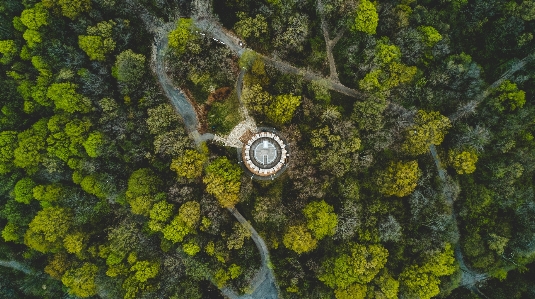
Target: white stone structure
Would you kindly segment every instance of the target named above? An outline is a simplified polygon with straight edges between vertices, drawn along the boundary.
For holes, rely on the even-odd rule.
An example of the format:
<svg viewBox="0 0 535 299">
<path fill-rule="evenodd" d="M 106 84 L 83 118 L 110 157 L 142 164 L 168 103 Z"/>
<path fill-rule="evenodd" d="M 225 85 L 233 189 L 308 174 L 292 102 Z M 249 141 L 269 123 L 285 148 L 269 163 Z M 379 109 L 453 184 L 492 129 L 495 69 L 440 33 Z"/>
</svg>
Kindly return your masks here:
<svg viewBox="0 0 535 299">
<path fill-rule="evenodd" d="M 242 158 L 245 166 L 254 174 L 260 176 L 270 176 L 275 174 L 282 169 L 287 161 L 288 155 L 286 145 L 281 138 L 275 134 L 270 132 L 258 132 L 251 137 L 243 147 L 242 152 Z"/>
</svg>

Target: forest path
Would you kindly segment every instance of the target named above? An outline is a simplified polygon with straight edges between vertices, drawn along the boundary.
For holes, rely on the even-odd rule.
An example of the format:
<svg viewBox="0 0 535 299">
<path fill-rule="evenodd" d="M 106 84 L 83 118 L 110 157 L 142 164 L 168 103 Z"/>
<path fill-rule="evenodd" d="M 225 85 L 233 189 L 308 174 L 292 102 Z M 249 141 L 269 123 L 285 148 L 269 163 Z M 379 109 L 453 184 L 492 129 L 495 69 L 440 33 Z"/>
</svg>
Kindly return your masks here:
<svg viewBox="0 0 535 299">
<path fill-rule="evenodd" d="M 0 266 L 10 268 L 15 270 L 20 271 L 28 275 L 36 275 L 37 273 L 30 269 L 26 266 L 17 261 L 13 260 L 9 261 L 4 260 L 0 260 Z"/>
<path fill-rule="evenodd" d="M 475 110 L 480 103 L 491 94 L 493 90 L 500 86 L 504 81 L 509 79 L 514 73 L 520 70 L 526 66 L 531 60 L 535 60 L 535 53 L 532 53 L 520 60 L 515 63 L 506 71 L 493 83 L 473 100 L 470 101 L 459 107 L 456 112 L 448 117 L 452 123 L 453 123 L 462 118 L 467 116 L 467 115 L 475 113 Z"/>
<path fill-rule="evenodd" d="M 174 107 L 181 116 L 188 131 L 197 144 L 208 139 L 214 139 L 213 134 L 208 134 L 200 135 L 198 131 L 198 119 L 192 104 L 181 90 L 172 85 L 172 81 L 168 77 L 166 71 L 165 56 L 168 46 L 167 33 L 173 29 L 173 24 L 166 24 L 156 30 L 156 40 L 153 49 L 152 62 L 153 68 L 166 95 L 170 100 Z M 268 249 L 263 239 L 242 215 L 234 208 L 229 208 L 229 210 L 237 220 L 249 230 L 252 238 L 260 252 L 261 258 L 261 265 L 260 269 L 251 283 L 250 290 L 251 294 L 239 296 L 231 289 L 226 287 L 220 288 L 221 292 L 230 299 L 274 299 L 279 298 L 279 293 L 274 274 L 271 268 Z M 243 73 L 240 73 L 237 86 L 242 88 Z M 238 94 L 241 96 L 241 89 Z"/>
<path fill-rule="evenodd" d="M 292 65 L 287 62 L 279 60 L 257 53 L 262 60 L 276 68 L 282 72 L 301 76 L 306 80 L 310 81 L 317 80 L 324 80 L 328 82 L 328 88 L 351 97 L 358 98 L 364 97 L 362 92 L 350 88 L 337 81 L 337 74 L 336 79 L 328 78 L 309 70 L 299 68 Z M 200 14 L 193 17 L 196 26 L 202 31 L 210 34 L 212 38 L 222 42 L 240 57 L 244 53 L 246 49 L 240 46 L 240 39 L 224 28 L 211 16 L 207 14 Z M 330 42 L 338 41 L 339 37 Z M 334 57 L 332 62 L 334 63 Z"/>
<path fill-rule="evenodd" d="M 490 277 L 487 273 L 477 273 L 468 268 L 464 260 L 464 257 L 460 246 L 460 242 L 455 243 L 455 257 L 459 264 L 459 266 L 462 272 L 461 285 L 475 292 L 480 293 L 476 285 Z M 430 151 L 438 171 L 439 177 L 443 185 L 443 192 L 451 212 L 451 216 L 455 224 L 455 229 L 459 235 L 459 229 L 455 211 L 454 208 L 454 202 L 452 197 L 453 191 L 448 178 L 447 171 L 443 168 L 439 157 L 437 153 L 435 145 L 431 144 L 430 147 Z"/>
</svg>

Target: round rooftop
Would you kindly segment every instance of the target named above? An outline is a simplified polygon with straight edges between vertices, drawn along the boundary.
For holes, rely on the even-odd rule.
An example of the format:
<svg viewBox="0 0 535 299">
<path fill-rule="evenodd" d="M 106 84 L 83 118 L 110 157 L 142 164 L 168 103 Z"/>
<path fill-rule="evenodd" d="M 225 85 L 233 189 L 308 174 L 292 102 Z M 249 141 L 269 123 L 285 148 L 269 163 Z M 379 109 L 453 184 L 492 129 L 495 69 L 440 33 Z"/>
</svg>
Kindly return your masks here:
<svg viewBox="0 0 535 299">
<path fill-rule="evenodd" d="M 263 131 L 252 134 L 244 144 L 241 153 L 243 164 L 254 176 L 261 178 L 272 178 L 276 175 L 280 174 L 286 167 L 288 156 L 288 150 L 287 145 L 281 137 L 272 130 L 271 132 L 267 131 Z"/>
</svg>

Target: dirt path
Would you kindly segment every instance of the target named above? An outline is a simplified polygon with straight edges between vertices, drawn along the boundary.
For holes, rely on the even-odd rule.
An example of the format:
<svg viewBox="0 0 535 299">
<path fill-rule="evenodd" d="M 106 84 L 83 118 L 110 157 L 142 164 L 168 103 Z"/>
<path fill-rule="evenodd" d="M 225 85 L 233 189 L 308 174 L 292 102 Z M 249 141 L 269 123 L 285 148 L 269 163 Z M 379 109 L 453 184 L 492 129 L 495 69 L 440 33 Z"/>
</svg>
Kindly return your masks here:
<svg viewBox="0 0 535 299">
<path fill-rule="evenodd" d="M 493 90 L 500 86 L 504 81 L 509 79 L 514 73 L 520 70 L 525 67 L 528 62 L 535 59 L 535 53 L 533 53 L 513 64 L 507 71 L 503 73 L 501 77 L 493 83 L 479 95 L 473 100 L 466 103 L 458 108 L 456 112 L 449 116 L 450 121 L 453 123 L 464 117 L 469 115 L 475 113 L 475 110 L 480 103 L 491 94 Z"/>
<path fill-rule="evenodd" d="M 364 95 L 359 91 L 350 88 L 331 78 L 326 78 L 323 76 L 312 71 L 298 68 L 286 62 L 282 61 L 257 53 L 265 62 L 273 66 L 283 73 L 288 73 L 302 76 L 306 80 L 326 80 L 329 84 L 329 88 L 337 92 L 356 98 L 360 98 Z M 205 14 L 194 17 L 195 25 L 202 31 L 210 34 L 212 38 L 222 42 L 240 57 L 244 53 L 245 49 L 240 46 L 240 39 L 224 28 L 213 18 Z M 334 40 L 338 41 L 339 37 Z"/>
<path fill-rule="evenodd" d="M 477 273 L 473 271 L 466 265 L 459 241 L 455 245 L 455 256 L 460 268 L 462 272 L 461 285 L 479 293 L 477 285 L 490 277 L 487 273 Z M 452 194 L 450 184 L 446 170 L 442 166 L 440 159 L 436 151 L 436 147 L 432 144 L 430 147 L 430 151 L 436 166 L 440 180 L 442 181 L 443 186 L 442 190 L 446 199 L 447 204 L 450 206 L 451 214 L 450 215 L 455 223 L 455 229 L 459 235 L 459 231 L 458 224 L 454 208 Z"/>
</svg>

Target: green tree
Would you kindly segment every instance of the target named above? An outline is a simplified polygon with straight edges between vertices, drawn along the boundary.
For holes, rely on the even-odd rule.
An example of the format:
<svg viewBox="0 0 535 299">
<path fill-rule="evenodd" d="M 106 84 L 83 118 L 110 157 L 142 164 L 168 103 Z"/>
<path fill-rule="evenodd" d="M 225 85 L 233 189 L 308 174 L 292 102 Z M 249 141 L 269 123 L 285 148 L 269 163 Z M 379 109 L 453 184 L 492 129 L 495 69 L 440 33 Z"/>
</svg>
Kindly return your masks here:
<svg viewBox="0 0 535 299">
<path fill-rule="evenodd" d="M 295 226 L 290 226 L 286 232 L 283 237 L 283 243 L 285 247 L 296 252 L 296 253 L 301 254 L 315 249 L 317 245 L 317 241 L 312 235 L 307 228 L 303 225 L 297 225 Z"/>
<path fill-rule="evenodd" d="M 268 24 L 265 17 L 263 15 L 259 14 L 256 15 L 255 18 L 247 17 L 247 14 L 243 12 L 238 12 L 237 17 L 241 20 L 235 23 L 234 28 L 237 34 L 246 40 L 250 37 L 254 37 L 257 39 L 264 36 L 268 35 Z"/>
<path fill-rule="evenodd" d="M 33 198 L 33 189 L 36 185 L 34 181 L 30 178 L 26 177 L 17 182 L 14 189 L 14 199 L 18 202 L 26 204 L 29 204 Z"/>
<path fill-rule="evenodd" d="M 242 169 L 237 165 L 232 163 L 225 157 L 220 157 L 210 163 L 206 168 L 206 174 L 202 181 L 206 184 L 206 191 L 215 197 L 223 207 L 230 207 L 235 205 L 239 200 L 239 194 L 241 183 L 241 179 Z"/>
<path fill-rule="evenodd" d="M 435 252 L 427 257 L 422 265 L 412 265 L 404 269 L 399 276 L 400 282 L 409 295 L 424 299 L 429 299 L 439 294 L 440 290 L 439 285 L 441 280 L 437 277 L 452 275 L 457 269 L 455 262 L 454 252 L 451 244 L 447 243 L 443 250 Z"/>
<path fill-rule="evenodd" d="M 161 181 L 151 169 L 147 168 L 142 168 L 133 172 L 128 181 L 128 185 L 126 193 L 127 199 L 131 199 L 135 198 L 139 196 L 155 194 L 158 190 L 161 184 Z"/>
<path fill-rule="evenodd" d="M 110 38 L 104 38 L 101 36 L 92 36 L 80 35 L 78 43 L 80 48 L 89 56 L 90 60 L 102 61 L 106 60 L 106 55 L 113 51 L 115 48 L 115 42 Z"/>
<path fill-rule="evenodd" d="M 331 236 L 335 233 L 338 221 L 337 215 L 334 212 L 334 208 L 323 200 L 309 203 L 303 210 L 304 215 L 307 219 L 307 225 L 308 229 L 312 232 L 317 240 L 320 240 L 329 235 Z"/>
<path fill-rule="evenodd" d="M 16 56 L 19 51 L 19 49 L 16 44 L 14 40 L 0 40 L 0 53 L 3 55 L 0 59 L 0 63 L 3 64 L 7 64 L 11 62 Z"/>
<path fill-rule="evenodd" d="M 198 30 L 193 26 L 193 20 L 186 18 L 179 18 L 176 29 L 170 32 L 168 36 L 169 40 L 169 44 L 175 51 L 179 55 L 183 55 L 186 51 L 186 47 L 197 39 L 196 33 L 194 32 Z"/>
<path fill-rule="evenodd" d="M 461 151 L 461 152 L 454 150 L 449 150 L 449 159 L 451 164 L 454 168 L 458 174 L 468 174 L 473 173 L 476 169 L 475 165 L 478 160 L 477 154 L 473 151 Z"/>
<path fill-rule="evenodd" d="M 12 222 L 8 222 L 2 231 L 1 234 L 5 242 L 11 242 L 9 241 L 15 242 L 19 241 L 20 237 L 19 233 L 18 232 L 22 229 L 16 225 L 16 224 Z"/>
<path fill-rule="evenodd" d="M 165 227 L 162 231 L 165 239 L 172 241 L 173 243 L 182 242 L 183 238 L 187 235 L 194 232 L 197 225 L 200 219 L 200 204 L 194 201 L 190 201 L 183 204 L 179 209 L 178 215 L 172 220 L 170 224 Z"/>
<path fill-rule="evenodd" d="M 257 113 L 265 113 L 268 109 L 268 104 L 272 101 L 273 97 L 266 91 L 263 90 L 261 84 L 254 84 L 250 87 L 244 87 L 241 99 L 248 109 Z"/>
<path fill-rule="evenodd" d="M 110 179 L 106 176 L 95 174 L 90 175 L 86 176 L 81 180 L 80 185 L 84 191 L 97 197 L 102 199 L 106 199 L 110 194 L 110 190 L 109 183 L 105 182 Z"/>
<path fill-rule="evenodd" d="M 45 8 L 42 3 L 37 3 L 33 8 L 29 8 L 22 11 L 21 15 L 20 20 L 28 29 L 37 30 L 42 26 L 48 24 L 48 16 L 49 18 L 48 12 Z"/>
<path fill-rule="evenodd" d="M 413 192 L 416 187 L 421 173 L 417 161 L 413 161 L 405 162 L 400 161 L 396 162 L 392 162 L 386 170 L 380 173 L 377 182 L 380 192 L 386 195 L 390 196 L 394 195 L 398 197 L 403 197 L 408 195 Z"/>
<path fill-rule="evenodd" d="M 23 37 L 26 41 L 29 48 L 33 48 L 38 44 L 42 42 L 42 38 L 41 34 L 37 31 L 32 29 L 28 29 L 24 32 Z"/>
<path fill-rule="evenodd" d="M 46 145 L 45 141 L 47 132 L 46 119 L 41 119 L 28 129 L 18 134 L 18 145 L 14 152 L 14 165 L 18 167 L 22 168 L 31 173 L 36 171 L 39 164 L 43 159 L 43 152 Z"/>
<path fill-rule="evenodd" d="M 98 272 L 98 267 L 92 263 L 86 262 L 79 268 L 71 269 L 65 272 L 61 279 L 64 285 L 69 288 L 69 293 L 78 297 L 86 298 L 95 295 L 97 292 L 97 286 L 95 280 L 96 276 Z"/>
<path fill-rule="evenodd" d="M 149 213 L 150 220 L 148 224 L 149 228 L 153 231 L 161 231 L 165 228 L 165 223 L 170 219 L 173 213 L 174 205 L 167 203 L 164 199 L 154 204 L 151 209 Z"/>
<path fill-rule="evenodd" d="M 89 112 L 91 109 L 91 103 L 89 99 L 81 95 L 76 92 L 77 85 L 72 83 L 67 82 L 65 83 L 56 83 L 52 84 L 48 87 L 47 96 L 50 99 L 55 103 L 55 107 L 70 113 L 78 112 L 85 113 Z"/>
<path fill-rule="evenodd" d="M 188 179 L 193 179 L 202 176 L 203 167 L 207 159 L 206 155 L 195 150 L 185 150 L 184 154 L 171 161 L 170 169 L 175 171 L 179 177 L 184 177 Z"/>
<path fill-rule="evenodd" d="M 355 31 L 360 31 L 369 34 L 375 34 L 379 19 L 377 11 L 375 5 L 371 2 L 367 0 L 361 0 L 358 6 L 356 11 L 356 15 L 354 24 L 352 24 L 351 29 Z"/>
<path fill-rule="evenodd" d="M 140 83 L 143 76 L 145 72 L 145 63 L 146 59 L 143 54 L 137 54 L 129 49 L 122 52 L 117 56 L 115 65 L 118 82 L 122 82 L 125 86 L 125 93 L 127 93 Z"/>
<path fill-rule="evenodd" d="M 64 237 L 63 244 L 65 248 L 68 253 L 77 254 L 81 253 L 84 247 L 84 240 L 85 242 L 84 234 L 80 232 L 75 232 L 77 233 L 68 234 L 65 238 Z"/>
<path fill-rule="evenodd" d="M 5 174 L 10 172 L 15 168 L 14 159 L 14 152 L 17 147 L 17 132 L 13 131 L 4 131 L 0 133 L 0 174 Z"/>
<path fill-rule="evenodd" d="M 160 266 L 158 262 L 140 261 L 137 261 L 129 270 L 134 272 L 133 276 L 137 281 L 141 282 L 145 282 L 150 279 L 156 277 L 159 271 Z"/>
<path fill-rule="evenodd" d="M 324 282 L 328 286 L 335 289 L 344 289 L 355 283 L 366 284 L 373 280 L 374 278 L 385 265 L 388 257 L 388 251 L 380 245 L 363 245 L 355 243 L 344 249 L 337 257 L 329 258 L 323 262 L 323 272 L 318 276 L 319 280 Z"/>
<path fill-rule="evenodd" d="M 290 121 L 293 117 L 294 112 L 301 103 L 301 97 L 290 94 L 284 95 L 279 95 L 275 97 L 265 112 L 268 117 L 273 121 L 278 124 L 284 124 Z"/>
<path fill-rule="evenodd" d="M 435 44 L 443 39 L 442 35 L 433 27 L 431 26 L 420 26 L 419 25 L 418 30 L 422 35 L 423 40 L 427 45 L 431 47 L 435 45 Z"/>
<path fill-rule="evenodd" d="M 85 149 L 86 152 L 89 157 L 94 158 L 101 156 L 103 154 L 105 141 L 105 137 L 103 133 L 97 131 L 95 132 L 90 133 L 86 140 L 82 144 Z"/>
<path fill-rule="evenodd" d="M 403 150 L 413 155 L 417 155 L 425 153 L 429 150 L 429 145 L 439 145 L 443 140 L 448 131 L 451 126 L 450 120 L 436 111 L 429 112 L 429 113 L 422 110 L 419 110 L 414 120 L 415 124 L 407 129 L 407 138 L 402 145 Z"/>
<path fill-rule="evenodd" d="M 53 8 L 58 7 L 61 9 L 62 15 L 71 19 L 75 19 L 82 13 L 91 10 L 91 0 L 43 0 L 42 2 L 45 7 L 49 8 Z"/>
<path fill-rule="evenodd" d="M 525 91 L 519 90 L 516 84 L 509 81 L 510 80 L 505 80 L 501 85 L 492 92 L 491 97 L 490 104 L 498 111 L 502 112 L 506 109 L 512 111 L 518 108 L 522 108 L 526 101 L 525 96 Z"/>
<path fill-rule="evenodd" d="M 39 212 L 30 223 L 24 237 L 24 243 L 29 247 L 43 253 L 56 251 L 62 248 L 62 241 L 72 224 L 72 215 L 69 209 L 57 207 L 48 207 Z"/>
<path fill-rule="evenodd" d="M 341 289 L 337 289 L 334 291 L 336 299 L 355 299 L 366 298 L 367 287 L 366 286 L 361 284 L 355 283 L 346 288 Z"/>
<path fill-rule="evenodd" d="M 49 203 L 57 201 L 65 196 L 67 193 L 63 186 L 57 182 L 53 184 L 43 185 L 38 185 L 33 188 L 33 197 L 39 201 Z"/>
</svg>

